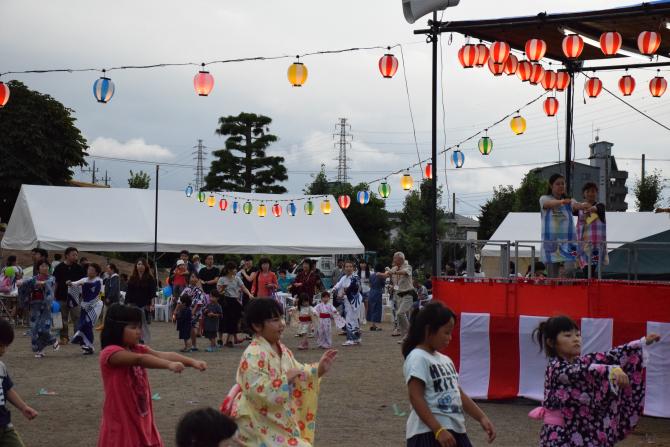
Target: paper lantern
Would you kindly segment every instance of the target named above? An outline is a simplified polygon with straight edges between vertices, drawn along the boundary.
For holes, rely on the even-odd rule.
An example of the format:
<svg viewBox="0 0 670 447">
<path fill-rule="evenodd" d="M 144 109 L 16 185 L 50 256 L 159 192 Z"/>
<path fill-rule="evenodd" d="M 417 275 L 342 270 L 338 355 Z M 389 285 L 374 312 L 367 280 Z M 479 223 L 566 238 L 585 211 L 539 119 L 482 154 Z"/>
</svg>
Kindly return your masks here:
<svg viewBox="0 0 670 447">
<path fill-rule="evenodd" d="M 622 45 L 622 37 L 620 33 L 616 32 L 606 32 L 601 34 L 600 39 L 600 46 L 604 54 L 608 56 L 615 55 L 620 49 Z"/>
<path fill-rule="evenodd" d="M 199 202 L 202 203 L 205 201 L 206 197 L 205 193 L 201 191 L 199 191 L 197 197 Z"/>
<path fill-rule="evenodd" d="M 351 203 L 351 198 L 347 195 L 340 195 L 337 200 L 338 200 L 338 205 L 343 209 L 348 209 Z"/>
<path fill-rule="evenodd" d="M 7 103 L 9 99 L 10 95 L 10 90 L 8 86 L 2 82 L 0 80 L 0 108 L 4 107 Z"/>
<path fill-rule="evenodd" d="M 488 67 L 491 72 L 494 76 L 500 76 L 503 74 L 504 70 L 504 64 L 495 63 L 494 64 L 493 59 L 489 58 L 488 63 Z"/>
<path fill-rule="evenodd" d="M 631 96 L 635 88 L 636 84 L 634 78 L 630 75 L 623 75 L 619 81 L 619 88 L 621 92 L 624 96 Z"/>
<path fill-rule="evenodd" d="M 380 58 L 378 65 L 379 65 L 379 69 L 381 73 L 384 78 L 392 78 L 397 71 L 398 67 L 398 59 L 392 54 L 386 54 Z"/>
<path fill-rule="evenodd" d="M 516 55 L 510 54 L 505 64 L 504 68 L 504 72 L 509 76 L 516 74 L 519 65 L 519 61 L 517 57 L 515 56 Z"/>
<path fill-rule="evenodd" d="M 488 48 L 485 44 L 481 43 L 480 43 L 478 44 L 477 45 L 477 60 L 475 64 L 477 67 L 481 67 L 485 65 L 488 61 L 489 57 L 489 52 Z"/>
<path fill-rule="evenodd" d="M 481 154 L 485 156 L 488 156 L 491 152 L 493 148 L 493 143 L 491 138 L 487 136 L 482 136 L 484 137 L 481 137 L 478 143 L 478 148 Z"/>
<path fill-rule="evenodd" d="M 189 184 L 185 189 L 185 193 L 186 197 L 191 197 L 193 193 L 193 189 L 192 185 Z"/>
<path fill-rule="evenodd" d="M 282 207 L 278 203 L 274 203 L 272 207 L 272 212 L 275 217 L 280 217 L 282 214 Z"/>
<path fill-rule="evenodd" d="M 518 115 L 515 115 L 510 122 L 510 126 L 512 130 L 516 135 L 520 135 L 524 133 L 526 130 L 526 121 L 522 116 Z"/>
<path fill-rule="evenodd" d="M 370 197 L 370 193 L 367 191 L 359 191 L 357 194 L 357 200 L 361 205 L 365 205 L 369 203 Z"/>
<path fill-rule="evenodd" d="M 585 90 L 590 98 L 594 98 L 598 97 L 602 90 L 602 83 L 600 79 L 596 77 L 594 77 L 587 80 L 585 84 Z"/>
<path fill-rule="evenodd" d="M 424 168 L 424 174 L 425 178 L 430 179 L 434 178 L 433 177 L 433 174 L 432 163 L 427 163 Z"/>
<path fill-rule="evenodd" d="M 259 217 L 265 217 L 267 212 L 266 206 L 262 201 L 260 205 L 259 205 L 257 213 Z"/>
<path fill-rule="evenodd" d="M 233 201 L 232 204 L 232 210 L 234 214 L 237 214 L 239 211 L 239 202 L 235 201 Z"/>
<path fill-rule="evenodd" d="M 106 103 L 110 101 L 114 93 L 115 89 L 114 84 L 111 79 L 104 76 L 105 71 L 103 69 L 103 76 L 94 82 L 93 88 L 93 92 L 96 99 L 99 103 Z"/>
<path fill-rule="evenodd" d="M 649 86 L 650 91 L 653 97 L 661 97 L 665 92 L 667 88 L 667 82 L 664 77 L 656 76 L 650 81 Z"/>
<path fill-rule="evenodd" d="M 207 199 L 207 203 L 208 207 L 213 208 L 216 203 L 215 195 L 211 194 L 210 195 Z"/>
<path fill-rule="evenodd" d="M 308 199 L 304 206 L 304 210 L 307 215 L 313 215 L 314 211 L 314 205 L 312 201 Z"/>
<path fill-rule="evenodd" d="M 297 211 L 297 208 L 293 201 L 291 201 L 287 206 L 287 214 L 288 214 L 292 217 L 296 215 Z"/>
<path fill-rule="evenodd" d="M 528 61 L 524 60 L 519 62 L 516 73 L 519 78 L 522 82 L 527 82 L 530 78 L 532 70 L 533 65 Z"/>
<path fill-rule="evenodd" d="M 295 87 L 300 87 L 306 82 L 308 75 L 308 71 L 305 65 L 297 61 L 290 66 L 288 70 L 288 79 L 291 84 Z"/>
<path fill-rule="evenodd" d="M 559 107 L 559 101 L 554 97 L 550 97 L 546 98 L 543 104 L 543 108 L 545 113 L 548 117 L 552 117 L 556 115 L 558 111 Z"/>
<path fill-rule="evenodd" d="M 539 39 L 531 39 L 526 42 L 525 46 L 525 50 L 527 58 L 532 62 L 537 62 L 543 58 L 546 53 L 547 48 L 546 41 Z"/>
<path fill-rule="evenodd" d="M 494 63 L 504 65 L 510 53 L 510 46 L 507 42 L 498 41 L 492 43 L 490 49 L 490 60 L 493 60 Z"/>
<path fill-rule="evenodd" d="M 564 71 L 558 71 L 557 74 L 556 86 L 555 87 L 557 91 L 563 91 L 566 89 L 570 82 L 570 76 L 568 72 Z"/>
<path fill-rule="evenodd" d="M 389 184 L 385 181 L 382 181 L 379 186 L 378 189 L 379 194 L 381 198 L 385 199 L 389 197 L 391 192 L 391 188 Z"/>
<path fill-rule="evenodd" d="M 565 56 L 569 59 L 577 59 L 581 54 L 584 48 L 584 40 L 578 35 L 569 35 L 564 37 L 562 44 L 562 49 Z"/>
<path fill-rule="evenodd" d="M 243 208 L 243 212 L 248 215 L 252 212 L 253 208 L 252 203 L 248 201 L 244 203 Z"/>
<path fill-rule="evenodd" d="M 458 55 L 459 61 L 463 68 L 472 68 L 476 63 L 478 59 L 478 47 L 474 44 L 466 44 L 459 50 Z"/>
<path fill-rule="evenodd" d="M 542 81 L 545 73 L 545 71 L 541 64 L 535 63 L 537 64 L 533 64 L 529 81 L 531 85 L 536 85 Z"/>
<path fill-rule="evenodd" d="M 228 207 L 228 202 L 225 198 L 221 198 L 219 202 L 219 207 L 221 211 L 226 211 L 226 210 Z"/>
<path fill-rule="evenodd" d="M 557 73 L 554 71 L 550 70 L 546 70 L 543 77 L 542 81 L 542 85 L 545 90 L 547 91 L 551 91 L 556 87 L 557 77 Z"/>
<path fill-rule="evenodd" d="M 401 179 L 401 186 L 403 190 L 408 191 L 412 189 L 414 183 L 413 179 L 411 175 L 407 170 L 403 175 Z"/>
<path fill-rule="evenodd" d="M 326 215 L 330 214 L 332 210 L 332 207 L 330 202 L 329 199 L 326 199 L 322 201 L 320 207 L 322 213 Z"/>
<path fill-rule="evenodd" d="M 453 151 L 450 158 L 452 166 L 453 166 L 458 169 L 462 168 L 465 158 L 463 152 L 457 149 L 457 150 Z"/>
<path fill-rule="evenodd" d="M 211 92 L 214 86 L 214 78 L 208 71 L 204 70 L 205 65 L 203 62 L 202 66 L 202 70 L 197 73 L 194 78 L 194 86 L 196 93 L 200 96 L 208 96 Z"/>
<path fill-rule="evenodd" d="M 644 31 L 639 34 L 637 42 L 640 53 L 647 55 L 653 55 L 658 49 L 661 43 L 661 37 L 660 33 L 655 32 L 651 31 Z"/>
</svg>

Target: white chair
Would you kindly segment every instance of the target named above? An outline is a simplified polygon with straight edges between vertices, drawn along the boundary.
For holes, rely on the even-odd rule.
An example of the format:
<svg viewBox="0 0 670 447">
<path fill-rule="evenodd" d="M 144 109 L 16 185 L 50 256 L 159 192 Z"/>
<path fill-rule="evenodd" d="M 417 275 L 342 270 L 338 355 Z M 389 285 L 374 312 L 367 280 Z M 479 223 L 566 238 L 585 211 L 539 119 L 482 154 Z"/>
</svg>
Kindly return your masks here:
<svg viewBox="0 0 670 447">
<path fill-rule="evenodd" d="M 154 304 L 154 321 L 170 321 L 170 305 L 167 303 L 163 304 Z"/>
</svg>

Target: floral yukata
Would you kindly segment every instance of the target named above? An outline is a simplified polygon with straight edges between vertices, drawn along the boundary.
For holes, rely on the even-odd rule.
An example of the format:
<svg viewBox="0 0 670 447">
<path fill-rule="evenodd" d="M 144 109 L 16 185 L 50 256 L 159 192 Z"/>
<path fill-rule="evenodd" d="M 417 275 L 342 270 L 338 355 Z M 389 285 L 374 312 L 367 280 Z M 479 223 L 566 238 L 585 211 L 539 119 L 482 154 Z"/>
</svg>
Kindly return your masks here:
<svg viewBox="0 0 670 447">
<path fill-rule="evenodd" d="M 583 446 L 588 447 L 608 447 L 623 439 L 635 428 L 642 413 L 645 393 L 643 350 L 645 346 L 644 338 L 602 353 L 595 353 L 582 356 L 571 362 L 558 358 L 552 358 L 546 368 L 544 401 L 542 409 L 533 416 L 544 419 L 544 425 L 540 437 L 540 446 L 547 447 Z M 611 372 L 614 367 L 620 367 L 630 378 L 630 387 L 619 389 L 610 381 Z M 531 412 L 531 418 L 537 409 Z"/>
<path fill-rule="evenodd" d="M 339 317 L 335 308 L 330 302 L 326 303 L 320 302 L 313 308 L 318 315 L 319 321 L 317 328 L 317 343 L 318 347 L 327 349 L 332 347 L 331 322 L 333 320 L 337 317 Z"/>
<path fill-rule="evenodd" d="M 241 392 L 236 396 L 231 416 L 237 421 L 241 445 L 249 447 L 267 447 L 284 446 L 311 447 L 314 442 L 316 414 L 319 388 L 318 363 L 302 364 L 296 361 L 291 351 L 279 342 L 282 353 L 281 357 L 263 337 L 255 336 L 250 344 L 245 350 L 237 372 L 237 383 L 241 388 Z M 304 378 L 295 378 L 294 385 L 288 382 L 286 372 L 294 367 L 304 372 Z"/>
</svg>

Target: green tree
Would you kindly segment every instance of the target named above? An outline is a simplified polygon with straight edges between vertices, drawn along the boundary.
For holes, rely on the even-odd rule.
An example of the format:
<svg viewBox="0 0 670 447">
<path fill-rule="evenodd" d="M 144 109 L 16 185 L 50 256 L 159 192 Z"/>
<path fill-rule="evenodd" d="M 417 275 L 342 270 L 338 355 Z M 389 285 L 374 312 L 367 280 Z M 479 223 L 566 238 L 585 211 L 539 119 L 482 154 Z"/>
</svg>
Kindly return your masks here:
<svg viewBox="0 0 670 447">
<path fill-rule="evenodd" d="M 505 218 L 509 212 L 518 210 L 518 198 L 513 185 L 503 186 L 501 185 L 494 189 L 494 196 L 486 202 L 481 208 L 481 213 L 479 219 L 479 224 L 478 239 L 489 239 Z"/>
<path fill-rule="evenodd" d="M 7 221 L 13 208 L 22 184 L 65 185 L 73 178 L 73 167 L 85 165 L 87 142 L 75 124 L 74 111 L 66 107 L 51 96 L 31 90 L 20 81 L 9 81 L 7 85 L 11 93 L 10 101 L 0 111 L 0 206 L 0 220 Z"/>
<path fill-rule="evenodd" d="M 532 171 L 529 171 L 524 177 L 518 189 L 516 189 L 517 202 L 517 208 L 513 211 L 524 212 L 540 212 L 539 198 L 546 193 L 548 188 L 548 182 L 540 177 Z"/>
<path fill-rule="evenodd" d="M 313 181 L 305 187 L 303 191 L 307 194 L 313 195 L 324 194 L 331 194 L 331 185 L 327 178 L 325 170 L 325 164 L 321 164 L 320 173 L 312 175 Z"/>
<path fill-rule="evenodd" d="M 149 174 L 141 170 L 135 174 L 131 169 L 130 171 L 130 176 L 128 179 L 128 183 L 130 188 L 144 189 L 149 189 L 151 180 Z"/>
<path fill-rule="evenodd" d="M 237 116 L 219 117 L 219 126 L 215 133 L 221 136 L 228 136 L 224 149 L 215 151 L 213 155 L 218 158 L 212 162 L 209 173 L 205 178 L 205 189 L 247 192 L 272 193 L 278 194 L 286 192 L 286 187 L 274 184 L 288 179 L 283 157 L 266 155 L 266 150 L 270 144 L 277 141 L 277 137 L 269 133 L 269 126 L 272 121 L 270 117 L 249 113 L 241 113 Z"/>
<path fill-rule="evenodd" d="M 660 171 L 654 170 L 652 174 L 644 176 L 644 177 L 636 181 L 634 192 L 636 199 L 636 204 L 638 211 L 654 211 L 659 204 L 663 187 L 663 180 Z"/>
</svg>

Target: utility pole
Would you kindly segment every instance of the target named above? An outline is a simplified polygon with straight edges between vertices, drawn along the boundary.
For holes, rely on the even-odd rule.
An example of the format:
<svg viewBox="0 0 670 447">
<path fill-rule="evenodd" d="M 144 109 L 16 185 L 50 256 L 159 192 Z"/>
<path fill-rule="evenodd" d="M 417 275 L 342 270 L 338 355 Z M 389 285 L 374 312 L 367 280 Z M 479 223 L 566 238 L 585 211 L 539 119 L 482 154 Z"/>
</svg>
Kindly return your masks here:
<svg viewBox="0 0 670 447">
<path fill-rule="evenodd" d="M 94 159 L 92 166 L 92 168 L 82 169 L 82 173 L 86 173 L 91 172 L 92 176 L 91 182 L 92 184 L 96 184 L 97 179 L 96 174 L 99 170 L 96 166 L 95 160 Z"/>
<path fill-rule="evenodd" d="M 645 154 L 642 154 L 641 163 L 641 181 L 644 181 L 645 175 Z"/>
<path fill-rule="evenodd" d="M 456 193 L 453 193 L 452 204 L 452 217 L 455 221 L 456 217 Z"/>
<path fill-rule="evenodd" d="M 334 144 L 339 150 L 338 159 L 338 166 L 337 183 L 346 183 L 348 180 L 347 170 L 348 171 L 347 161 L 349 160 L 346 155 L 347 147 L 351 147 L 351 141 L 354 136 L 347 132 L 352 128 L 347 122 L 347 118 L 340 118 L 338 123 L 335 127 L 336 133 L 332 135 L 340 140 Z"/>
<path fill-rule="evenodd" d="M 197 146 L 194 146 L 195 151 L 193 152 L 194 158 L 196 162 L 194 183 L 195 185 L 195 191 L 200 191 L 204 186 L 204 163 L 206 156 L 203 151 L 207 148 L 202 144 L 202 139 L 198 139 L 198 143 Z"/>
<path fill-rule="evenodd" d="M 105 175 L 103 179 L 105 186 L 109 186 L 109 184 L 111 181 L 111 177 L 108 176 L 108 172 L 109 171 L 105 170 Z"/>
</svg>

